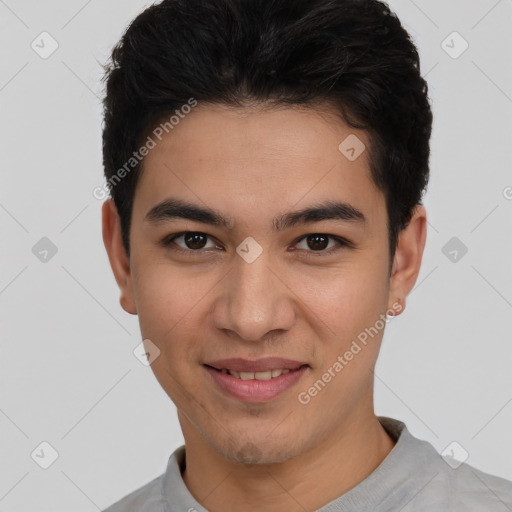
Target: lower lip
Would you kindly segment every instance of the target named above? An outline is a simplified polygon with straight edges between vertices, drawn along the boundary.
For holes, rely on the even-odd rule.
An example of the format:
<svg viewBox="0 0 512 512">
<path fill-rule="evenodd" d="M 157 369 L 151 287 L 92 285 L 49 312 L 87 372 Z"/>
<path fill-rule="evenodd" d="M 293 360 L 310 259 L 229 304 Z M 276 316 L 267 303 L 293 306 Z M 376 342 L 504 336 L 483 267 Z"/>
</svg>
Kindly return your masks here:
<svg viewBox="0 0 512 512">
<path fill-rule="evenodd" d="M 291 387 L 299 380 L 309 367 L 305 366 L 295 370 L 291 370 L 288 374 L 282 374 L 278 377 L 267 380 L 258 380 L 254 379 L 248 380 L 244 380 L 234 377 L 228 373 L 224 373 L 208 366 L 204 366 L 218 386 L 229 395 L 241 400 L 248 402 L 264 402 L 277 396 Z"/>
</svg>

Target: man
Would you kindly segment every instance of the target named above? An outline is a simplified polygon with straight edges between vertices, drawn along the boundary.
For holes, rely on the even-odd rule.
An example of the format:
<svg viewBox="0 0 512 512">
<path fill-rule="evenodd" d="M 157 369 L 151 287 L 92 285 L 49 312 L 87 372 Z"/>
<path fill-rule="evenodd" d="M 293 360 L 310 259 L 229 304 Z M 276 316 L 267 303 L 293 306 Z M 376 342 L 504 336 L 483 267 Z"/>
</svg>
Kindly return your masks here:
<svg viewBox="0 0 512 512">
<path fill-rule="evenodd" d="M 108 512 L 361 511 L 512 511 L 512 484 L 464 464 L 452 469 L 429 443 L 414 438 L 400 420 L 375 416 L 373 404 L 374 369 L 386 323 L 403 311 L 419 272 L 426 238 L 426 212 L 420 201 L 428 181 L 432 115 L 415 45 L 387 5 L 375 0 L 165 0 L 139 14 L 114 50 L 106 75 L 104 167 L 112 198 L 103 204 L 103 237 L 125 311 L 138 315 L 147 356 L 157 380 L 176 405 L 185 443 L 170 456 L 166 472 L 108 508 Z"/>
</svg>

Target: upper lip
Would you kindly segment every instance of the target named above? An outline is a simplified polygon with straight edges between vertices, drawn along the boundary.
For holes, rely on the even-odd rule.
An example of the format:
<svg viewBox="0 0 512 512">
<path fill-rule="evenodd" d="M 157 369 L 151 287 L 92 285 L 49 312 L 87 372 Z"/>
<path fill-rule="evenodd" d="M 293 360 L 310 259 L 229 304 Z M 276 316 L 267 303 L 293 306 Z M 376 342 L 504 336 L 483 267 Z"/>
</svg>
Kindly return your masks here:
<svg viewBox="0 0 512 512">
<path fill-rule="evenodd" d="M 240 358 L 234 358 L 217 360 L 204 363 L 207 365 L 215 368 L 219 370 L 223 369 L 247 372 L 258 372 L 269 371 L 273 369 L 287 369 L 294 370 L 308 363 L 276 357 L 267 357 L 255 360 L 251 360 Z"/>
</svg>

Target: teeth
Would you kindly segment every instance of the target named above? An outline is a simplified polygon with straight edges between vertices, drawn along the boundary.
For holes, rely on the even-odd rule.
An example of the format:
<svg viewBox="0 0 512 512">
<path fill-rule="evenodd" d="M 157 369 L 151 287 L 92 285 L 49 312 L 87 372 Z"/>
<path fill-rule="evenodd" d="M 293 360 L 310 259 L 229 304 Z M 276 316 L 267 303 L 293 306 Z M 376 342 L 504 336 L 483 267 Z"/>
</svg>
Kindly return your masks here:
<svg viewBox="0 0 512 512">
<path fill-rule="evenodd" d="M 224 373 L 228 373 L 233 376 L 242 380 L 268 380 L 278 377 L 282 374 L 290 373 L 290 369 L 275 369 L 267 371 L 261 372 L 238 372 L 234 370 L 228 370 L 222 369 L 221 371 Z"/>
<path fill-rule="evenodd" d="M 272 378 L 271 371 L 266 371 L 262 372 L 255 372 L 255 374 L 254 375 L 256 380 L 269 380 Z"/>
</svg>

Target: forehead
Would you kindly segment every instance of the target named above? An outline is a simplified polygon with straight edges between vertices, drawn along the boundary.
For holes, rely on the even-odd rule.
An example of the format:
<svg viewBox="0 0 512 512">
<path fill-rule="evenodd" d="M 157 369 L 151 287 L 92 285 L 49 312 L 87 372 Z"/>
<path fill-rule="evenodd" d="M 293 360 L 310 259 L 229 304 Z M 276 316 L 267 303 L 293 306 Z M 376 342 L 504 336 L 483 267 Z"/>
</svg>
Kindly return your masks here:
<svg viewBox="0 0 512 512">
<path fill-rule="evenodd" d="M 143 208 L 137 213 L 144 215 L 156 204 L 171 196 L 202 203 L 227 213 L 226 217 L 236 218 L 237 214 L 254 216 L 256 211 L 259 218 L 271 217 L 295 205 L 302 207 L 323 201 L 344 201 L 365 212 L 366 217 L 382 213 L 383 195 L 374 185 L 369 170 L 369 141 L 365 132 L 348 127 L 336 114 L 309 108 L 254 109 L 229 108 L 219 105 L 198 105 L 167 133 L 163 134 L 145 158 L 141 177 L 138 183 L 134 208 Z"/>
</svg>

